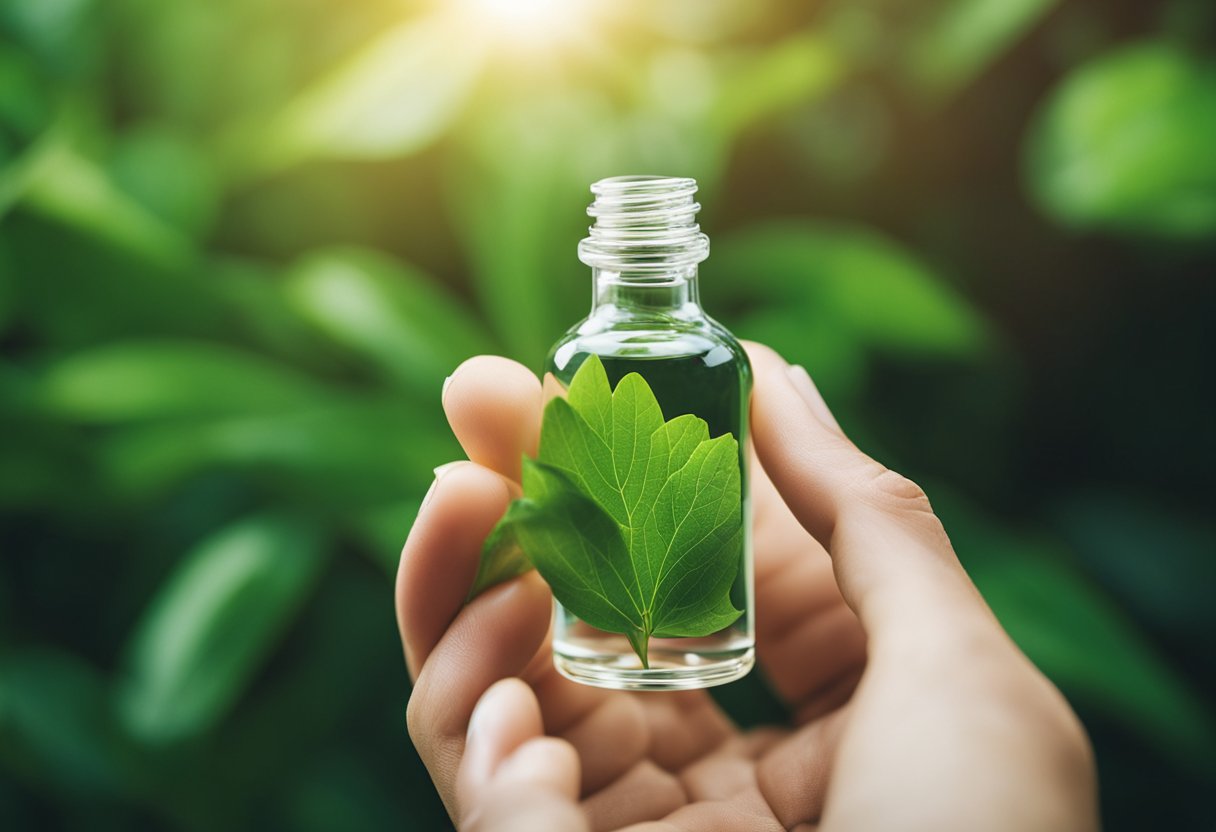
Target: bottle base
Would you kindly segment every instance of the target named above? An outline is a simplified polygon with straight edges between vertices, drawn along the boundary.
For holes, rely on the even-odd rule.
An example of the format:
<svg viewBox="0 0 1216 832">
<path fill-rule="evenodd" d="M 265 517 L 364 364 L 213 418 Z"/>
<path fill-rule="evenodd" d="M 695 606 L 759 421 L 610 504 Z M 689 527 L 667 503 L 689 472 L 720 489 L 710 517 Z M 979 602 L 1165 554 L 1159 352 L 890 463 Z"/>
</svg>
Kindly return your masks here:
<svg viewBox="0 0 1216 832">
<path fill-rule="evenodd" d="M 610 689 L 656 691 L 701 689 L 729 683 L 745 676 L 754 666 L 754 647 L 708 654 L 667 649 L 650 650 L 651 668 L 643 669 L 634 654 L 571 655 L 555 650 L 553 663 L 563 676 L 581 684 Z"/>
</svg>

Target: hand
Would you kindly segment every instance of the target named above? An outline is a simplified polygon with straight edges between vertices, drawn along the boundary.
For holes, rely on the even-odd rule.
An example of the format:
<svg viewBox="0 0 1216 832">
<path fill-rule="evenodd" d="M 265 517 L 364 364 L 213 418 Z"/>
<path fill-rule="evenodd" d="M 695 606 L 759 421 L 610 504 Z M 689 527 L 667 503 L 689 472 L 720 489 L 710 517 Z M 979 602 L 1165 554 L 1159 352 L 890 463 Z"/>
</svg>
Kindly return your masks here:
<svg viewBox="0 0 1216 832">
<path fill-rule="evenodd" d="M 404 547 L 397 585 L 397 610 L 409 671 L 416 680 L 408 711 L 409 732 L 454 820 L 464 829 L 489 830 L 826 830 L 1096 830 L 1095 772 L 1086 736 L 1063 698 L 1009 640 L 964 572 L 921 489 L 862 454 L 841 431 L 807 374 L 763 346 L 749 345 L 756 381 L 753 402 L 756 612 L 758 665 L 794 714 L 792 727 L 740 732 L 703 691 L 637 694 L 584 687 L 562 678 L 553 667 L 548 633 L 553 600 L 535 572 L 498 586 L 464 606 L 484 538 L 518 491 L 520 456 L 536 451 L 542 404 L 541 385 L 524 367 L 501 358 L 477 357 L 460 366 L 445 389 L 444 410 L 470 461 L 443 465 Z"/>
</svg>

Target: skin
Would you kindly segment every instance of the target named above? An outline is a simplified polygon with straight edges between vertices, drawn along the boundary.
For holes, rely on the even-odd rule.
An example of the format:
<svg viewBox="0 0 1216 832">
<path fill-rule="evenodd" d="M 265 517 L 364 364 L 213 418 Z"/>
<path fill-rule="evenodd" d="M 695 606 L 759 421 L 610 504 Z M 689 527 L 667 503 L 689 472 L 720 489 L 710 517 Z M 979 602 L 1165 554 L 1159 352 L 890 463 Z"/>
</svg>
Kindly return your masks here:
<svg viewBox="0 0 1216 832">
<path fill-rule="evenodd" d="M 409 732 L 453 819 L 461 829 L 497 832 L 520 830 L 864 830 L 1053 830 L 1083 832 L 1098 829 L 1094 765 L 1087 737 L 1065 700 L 1008 638 L 965 573 L 921 488 L 861 453 L 845 436 L 807 374 L 767 348 L 748 344 L 756 379 L 753 403 L 757 650 L 759 667 L 795 714 L 792 725 L 744 732 L 736 728 L 705 692 L 627 693 L 580 686 L 561 677 L 552 666 L 549 638 L 552 598 L 534 572 L 501 585 L 465 605 L 484 538 L 518 491 L 519 459 L 536 451 L 543 397 L 540 383 L 526 368 L 502 358 L 480 356 L 461 365 L 444 389 L 444 410 L 470 461 L 441 466 L 403 550 L 395 604 L 408 666 L 415 683 L 408 710 Z"/>
</svg>

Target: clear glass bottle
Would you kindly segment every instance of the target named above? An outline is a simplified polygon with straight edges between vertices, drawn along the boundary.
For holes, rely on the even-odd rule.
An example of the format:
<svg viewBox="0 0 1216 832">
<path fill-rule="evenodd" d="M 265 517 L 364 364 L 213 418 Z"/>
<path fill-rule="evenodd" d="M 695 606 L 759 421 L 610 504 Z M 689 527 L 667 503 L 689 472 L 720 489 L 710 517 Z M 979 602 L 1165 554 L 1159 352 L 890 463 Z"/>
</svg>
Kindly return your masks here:
<svg viewBox="0 0 1216 832">
<path fill-rule="evenodd" d="M 747 422 L 752 369 L 739 342 L 701 308 L 698 290 L 698 264 L 708 256 L 709 243 L 696 222 L 695 179 L 629 175 L 601 180 L 590 188 L 596 199 L 587 211 L 596 221 L 579 247 L 579 258 L 593 269 L 593 305 L 588 317 L 570 329 L 551 349 L 545 371 L 566 387 L 584 360 L 593 354 L 599 356 L 614 387 L 627 373 L 638 372 L 652 388 L 667 421 L 689 412 L 707 421 L 711 438 L 730 432 L 739 441 L 744 535 L 740 566 L 731 591 L 731 601 L 743 613 L 732 626 L 704 638 L 651 638 L 648 668 L 644 668 L 625 636 L 596 630 L 557 604 L 553 656 L 560 673 L 581 683 L 610 688 L 662 690 L 710 687 L 743 677 L 754 664 L 754 627 L 750 501 L 748 497 Z"/>
</svg>

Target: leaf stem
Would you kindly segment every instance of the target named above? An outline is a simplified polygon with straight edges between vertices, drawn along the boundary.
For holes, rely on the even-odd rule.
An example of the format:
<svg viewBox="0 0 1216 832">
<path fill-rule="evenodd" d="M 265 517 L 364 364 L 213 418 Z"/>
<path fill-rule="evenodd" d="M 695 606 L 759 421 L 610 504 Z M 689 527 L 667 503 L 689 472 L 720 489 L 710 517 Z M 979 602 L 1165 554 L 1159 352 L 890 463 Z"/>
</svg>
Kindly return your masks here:
<svg viewBox="0 0 1216 832">
<path fill-rule="evenodd" d="M 650 634 L 642 630 L 633 630 L 627 637 L 633 649 L 640 659 L 642 664 L 643 669 L 649 669 L 648 656 L 648 646 Z"/>
</svg>

